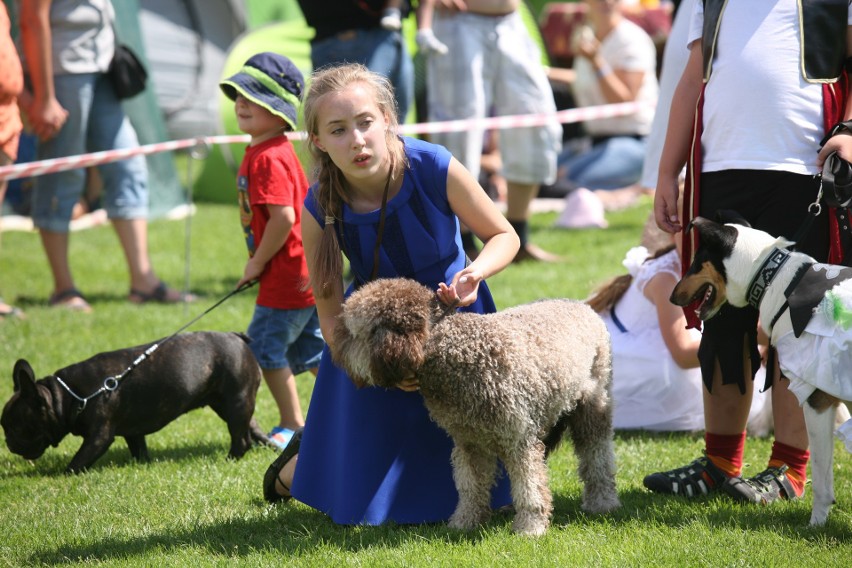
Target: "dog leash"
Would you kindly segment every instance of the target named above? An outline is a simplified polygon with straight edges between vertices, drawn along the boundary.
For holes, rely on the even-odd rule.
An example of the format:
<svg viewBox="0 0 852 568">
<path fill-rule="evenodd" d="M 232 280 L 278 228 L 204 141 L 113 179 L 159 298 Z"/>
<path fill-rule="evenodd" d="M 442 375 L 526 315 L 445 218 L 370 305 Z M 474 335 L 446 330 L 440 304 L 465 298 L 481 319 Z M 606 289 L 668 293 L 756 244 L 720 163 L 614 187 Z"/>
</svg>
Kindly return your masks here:
<svg viewBox="0 0 852 568">
<path fill-rule="evenodd" d="M 149 357 L 159 348 L 233 296 L 255 285 L 259 280 L 253 280 L 243 284 L 231 291 L 203 312 L 185 324 L 176 331 L 161 341 L 150 346 L 131 363 L 123 372 L 116 376 L 106 377 L 102 385 L 98 390 L 86 397 L 82 397 L 75 393 L 58 375 L 53 375 L 61 386 L 75 399 L 80 403 L 77 414 L 85 409 L 88 401 L 106 392 L 111 392 L 117 389 L 121 380 L 129 374 L 140 364 Z"/>
<path fill-rule="evenodd" d="M 818 175 L 820 178 L 820 186 L 815 201 L 808 206 L 807 211 L 807 216 L 800 227 L 791 239 L 794 243 L 790 248 L 790 250 L 797 250 L 798 245 L 804 238 L 810 230 L 816 218 L 821 214 L 822 210 L 821 202 L 823 198 L 823 192 L 822 177 Z"/>
</svg>

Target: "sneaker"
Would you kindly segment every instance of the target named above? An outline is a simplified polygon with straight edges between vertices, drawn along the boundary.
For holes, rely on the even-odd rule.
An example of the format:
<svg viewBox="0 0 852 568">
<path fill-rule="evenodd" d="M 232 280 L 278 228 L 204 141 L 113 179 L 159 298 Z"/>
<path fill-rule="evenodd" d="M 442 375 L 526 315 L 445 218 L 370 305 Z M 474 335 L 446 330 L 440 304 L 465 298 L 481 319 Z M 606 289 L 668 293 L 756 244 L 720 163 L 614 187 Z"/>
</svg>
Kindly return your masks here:
<svg viewBox="0 0 852 568">
<path fill-rule="evenodd" d="M 398 31 L 402 28 L 401 15 L 401 10 L 394 8 L 388 8 L 383 11 L 380 22 L 381 28 L 392 31 Z"/>
<path fill-rule="evenodd" d="M 268 435 L 269 440 L 280 450 L 282 450 L 287 447 L 294 434 L 294 431 L 286 428 L 276 426 L 272 430 Z"/>
<path fill-rule="evenodd" d="M 724 484 L 723 488 L 726 493 L 738 501 L 760 504 L 769 504 L 779 499 L 796 499 L 800 498 L 785 472 L 788 468 L 785 464 L 780 467 L 768 467 L 763 471 L 750 478 L 731 478 Z"/>
<path fill-rule="evenodd" d="M 712 463 L 710 459 L 705 456 L 697 459 L 683 467 L 664 472 L 653 473 L 644 478 L 643 485 L 651 491 L 664 494 L 681 495 L 690 499 L 702 495 L 706 495 L 718 489 L 729 478 L 724 472 Z"/>
</svg>

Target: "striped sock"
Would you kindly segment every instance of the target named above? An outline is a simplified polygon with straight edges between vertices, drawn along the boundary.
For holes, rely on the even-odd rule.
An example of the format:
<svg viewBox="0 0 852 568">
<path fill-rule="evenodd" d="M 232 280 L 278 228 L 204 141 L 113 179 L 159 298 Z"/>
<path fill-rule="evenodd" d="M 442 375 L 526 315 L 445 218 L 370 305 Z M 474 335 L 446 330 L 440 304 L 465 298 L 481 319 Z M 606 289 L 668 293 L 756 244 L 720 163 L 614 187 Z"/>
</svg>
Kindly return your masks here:
<svg viewBox="0 0 852 568">
<path fill-rule="evenodd" d="M 797 496 L 801 496 L 804 491 L 804 486 L 807 479 L 807 469 L 810 453 L 807 449 L 800 449 L 775 441 L 773 445 L 768 467 L 780 467 L 785 464 L 788 468 L 785 473 L 796 491 Z"/>
<path fill-rule="evenodd" d="M 744 449 L 746 436 L 745 431 L 740 434 L 728 435 L 705 433 L 706 455 L 715 465 L 729 476 L 734 477 L 739 476 L 742 470 Z"/>
</svg>

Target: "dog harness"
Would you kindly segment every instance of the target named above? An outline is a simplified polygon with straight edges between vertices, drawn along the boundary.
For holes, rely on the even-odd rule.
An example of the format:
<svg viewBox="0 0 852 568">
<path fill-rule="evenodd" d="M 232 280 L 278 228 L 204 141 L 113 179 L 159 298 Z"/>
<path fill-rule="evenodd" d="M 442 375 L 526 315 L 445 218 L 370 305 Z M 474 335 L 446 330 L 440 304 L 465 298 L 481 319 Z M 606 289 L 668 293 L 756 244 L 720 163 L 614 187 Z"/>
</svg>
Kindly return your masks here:
<svg viewBox="0 0 852 568">
<path fill-rule="evenodd" d="M 797 338 L 801 336 L 819 304 L 823 301 L 827 292 L 843 281 L 852 279 L 852 268 L 828 264 L 808 262 L 802 265 L 797 271 L 784 292 L 786 300 L 772 319 L 766 333 L 771 335 L 772 329 L 783 313 L 789 309 L 794 334 Z M 766 290 L 780 269 L 791 256 L 789 252 L 775 247 L 761 265 L 748 287 L 746 295 L 749 305 L 758 309 Z"/>
</svg>

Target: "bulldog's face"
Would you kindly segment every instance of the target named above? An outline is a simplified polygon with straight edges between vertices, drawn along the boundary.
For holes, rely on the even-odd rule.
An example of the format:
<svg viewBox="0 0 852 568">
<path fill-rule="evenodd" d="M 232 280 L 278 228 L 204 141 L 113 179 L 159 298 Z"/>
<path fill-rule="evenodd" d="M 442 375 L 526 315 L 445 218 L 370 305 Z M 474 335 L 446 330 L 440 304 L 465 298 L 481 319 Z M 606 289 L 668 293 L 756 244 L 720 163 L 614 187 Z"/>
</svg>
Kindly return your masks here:
<svg viewBox="0 0 852 568">
<path fill-rule="evenodd" d="M 13 395 L 4 407 L 0 420 L 10 452 L 31 460 L 38 459 L 51 444 L 49 436 L 50 414 L 50 407 L 37 387 L 32 369 L 26 361 L 20 360 L 15 364 L 14 377 L 15 388 Z"/>
</svg>

